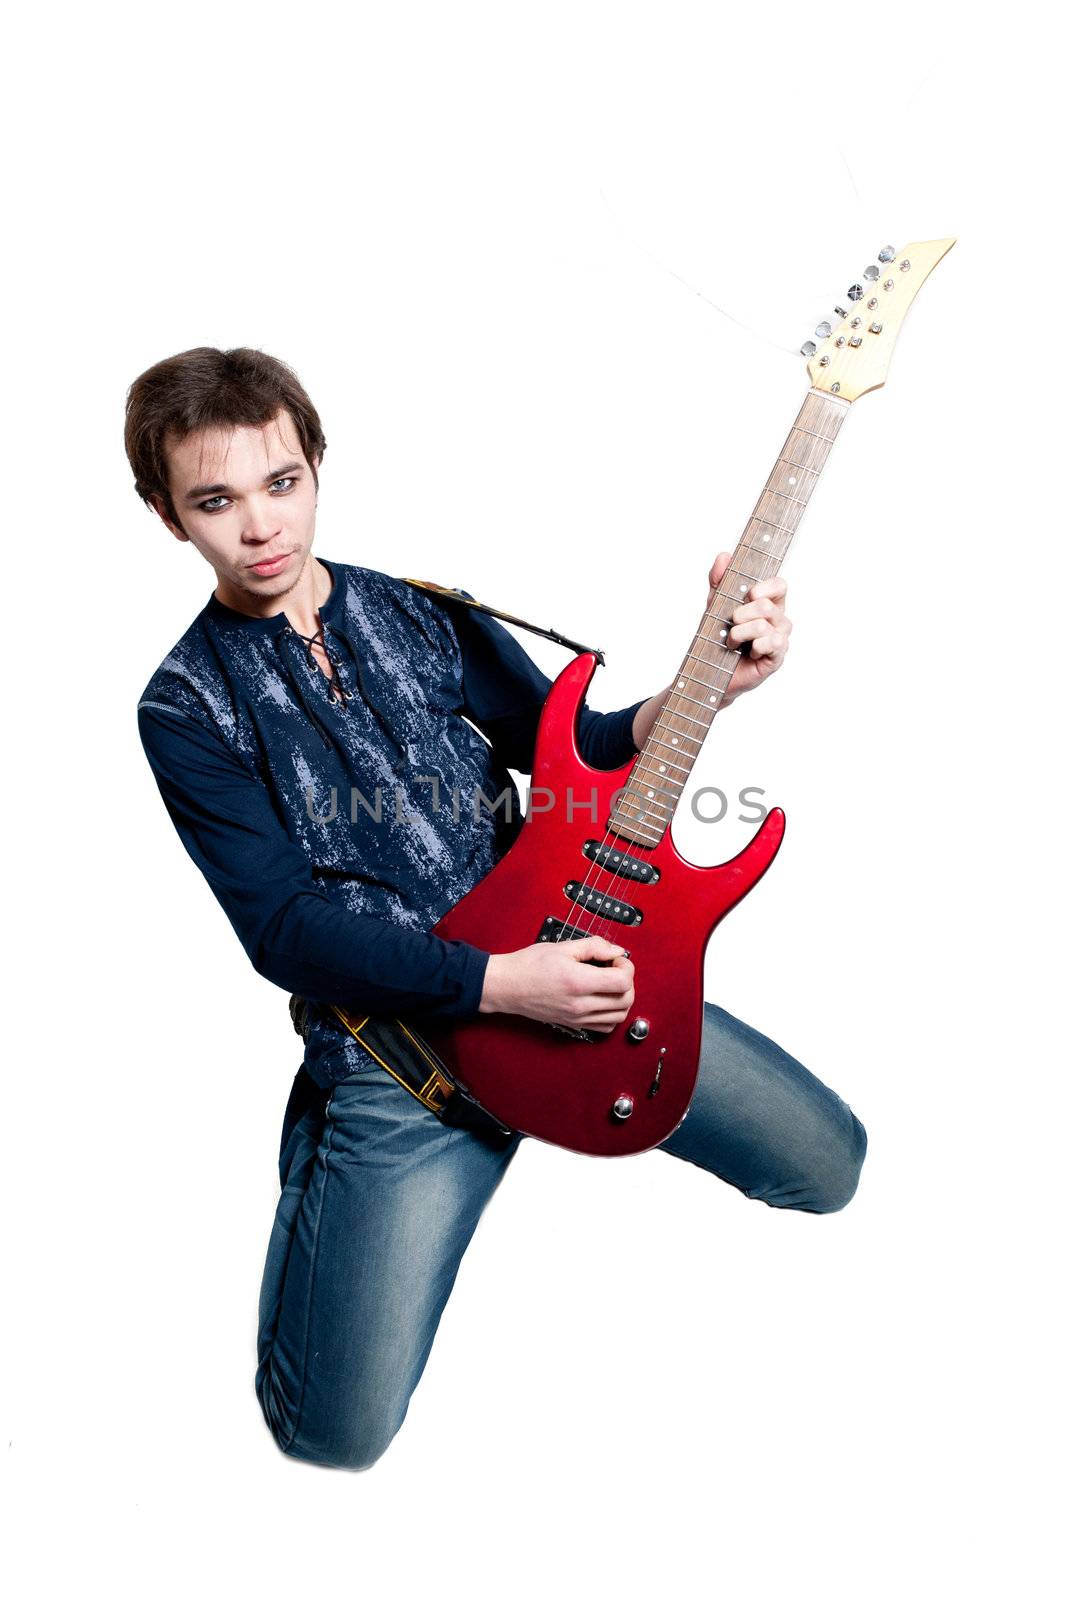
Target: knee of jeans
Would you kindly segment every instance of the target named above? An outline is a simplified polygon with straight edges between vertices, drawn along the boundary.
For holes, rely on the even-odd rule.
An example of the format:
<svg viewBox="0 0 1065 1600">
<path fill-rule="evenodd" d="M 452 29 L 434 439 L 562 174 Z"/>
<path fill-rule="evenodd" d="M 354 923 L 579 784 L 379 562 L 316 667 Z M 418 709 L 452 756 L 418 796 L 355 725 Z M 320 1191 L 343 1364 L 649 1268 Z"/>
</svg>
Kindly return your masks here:
<svg viewBox="0 0 1065 1600">
<path fill-rule="evenodd" d="M 851 1112 L 851 1124 L 850 1137 L 838 1139 L 830 1152 L 826 1151 L 824 1159 L 811 1183 L 813 1191 L 808 1209 L 826 1213 L 842 1210 L 850 1201 L 856 1192 L 867 1149 L 867 1133 L 861 1121 Z"/>
<path fill-rule="evenodd" d="M 302 1424 L 295 1429 L 275 1421 L 267 1414 L 267 1422 L 274 1440 L 283 1454 L 292 1459 L 319 1466 L 350 1471 L 366 1471 L 380 1459 L 398 1432 L 403 1419 L 396 1422 L 392 1416 L 378 1415 L 353 1419 L 350 1425 L 344 1425 L 336 1415 L 330 1416 L 328 1429 L 319 1435 Z"/>
<path fill-rule="evenodd" d="M 376 1435 L 360 1435 L 345 1439 L 334 1439 L 317 1442 L 304 1441 L 298 1435 L 287 1445 L 278 1440 L 282 1453 L 291 1458 L 322 1467 L 351 1471 L 365 1471 L 372 1467 L 383 1455 L 394 1437 L 394 1432 Z"/>
<path fill-rule="evenodd" d="M 318 1466 L 349 1471 L 365 1471 L 374 1465 L 385 1452 L 398 1430 L 387 1430 L 374 1434 L 367 1431 L 349 1436 L 338 1436 L 317 1440 L 308 1439 L 298 1431 L 291 1438 L 271 1427 L 271 1433 L 282 1454 L 291 1459 Z"/>
</svg>

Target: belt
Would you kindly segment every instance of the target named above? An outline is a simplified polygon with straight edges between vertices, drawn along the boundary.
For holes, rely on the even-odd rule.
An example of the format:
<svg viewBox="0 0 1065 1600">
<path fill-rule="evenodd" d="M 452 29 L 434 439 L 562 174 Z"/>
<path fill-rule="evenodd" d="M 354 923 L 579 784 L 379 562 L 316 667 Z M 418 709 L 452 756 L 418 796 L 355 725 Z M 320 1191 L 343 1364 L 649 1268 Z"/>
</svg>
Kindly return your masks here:
<svg viewBox="0 0 1065 1600">
<path fill-rule="evenodd" d="M 461 1090 L 429 1043 L 402 1019 L 350 1014 L 334 1004 L 327 1008 L 346 1030 L 374 1060 L 423 1105 L 447 1124 L 466 1127 L 481 1133 L 494 1133 L 510 1136 L 512 1131 Z M 295 1029 L 306 1040 L 308 1030 L 308 1003 L 302 996 L 291 996 L 289 1007 Z"/>
</svg>

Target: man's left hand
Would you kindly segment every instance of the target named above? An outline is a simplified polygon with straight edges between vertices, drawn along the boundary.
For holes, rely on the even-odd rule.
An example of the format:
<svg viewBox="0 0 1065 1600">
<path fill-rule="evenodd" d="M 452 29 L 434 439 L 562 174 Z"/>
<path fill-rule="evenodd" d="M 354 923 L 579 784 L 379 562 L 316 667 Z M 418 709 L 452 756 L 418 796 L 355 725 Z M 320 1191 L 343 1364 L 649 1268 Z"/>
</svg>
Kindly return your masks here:
<svg viewBox="0 0 1065 1600">
<path fill-rule="evenodd" d="M 728 705 L 739 695 L 755 687 L 780 667 L 787 652 L 792 623 L 785 613 L 786 579 L 777 576 L 753 583 L 747 600 L 734 608 L 731 617 L 732 626 L 725 642 L 732 650 L 749 643 L 749 652 L 742 655 L 721 706 Z M 726 551 L 717 556 L 709 574 L 710 587 L 707 604 L 711 602 L 732 558 L 733 552 Z"/>
</svg>

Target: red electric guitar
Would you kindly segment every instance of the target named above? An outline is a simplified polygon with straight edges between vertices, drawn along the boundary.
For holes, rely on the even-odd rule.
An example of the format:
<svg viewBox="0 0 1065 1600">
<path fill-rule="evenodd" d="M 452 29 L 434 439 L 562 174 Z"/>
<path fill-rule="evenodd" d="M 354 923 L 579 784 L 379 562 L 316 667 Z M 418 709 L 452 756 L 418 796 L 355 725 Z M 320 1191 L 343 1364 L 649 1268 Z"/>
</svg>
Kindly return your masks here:
<svg viewBox="0 0 1065 1600">
<path fill-rule="evenodd" d="M 724 645 L 732 612 L 756 581 L 777 573 L 853 400 L 884 383 L 900 325 L 919 287 L 956 241 L 944 239 L 911 244 L 901 253 L 887 247 L 848 292 L 848 305 L 803 348 L 812 385 L 721 582 L 681 663 L 669 695 L 640 753 L 614 772 L 595 771 L 579 755 L 575 728 L 597 661 L 585 650 L 560 673 L 543 706 L 534 753 L 533 792 L 555 797 L 549 809 L 531 808 L 514 842 L 500 862 L 435 925 L 434 933 L 496 953 L 598 933 L 629 949 L 635 972 L 635 1002 L 625 1022 L 605 1034 L 567 1029 L 501 1013 L 419 1028 L 463 1090 L 508 1127 L 580 1153 L 617 1156 L 649 1150 L 682 1122 L 694 1091 L 702 1040 L 704 952 L 712 929 L 766 872 L 783 838 L 784 814 L 772 809 L 751 843 L 729 862 L 705 868 L 678 854 L 669 824 L 737 663 L 736 652 Z"/>
</svg>

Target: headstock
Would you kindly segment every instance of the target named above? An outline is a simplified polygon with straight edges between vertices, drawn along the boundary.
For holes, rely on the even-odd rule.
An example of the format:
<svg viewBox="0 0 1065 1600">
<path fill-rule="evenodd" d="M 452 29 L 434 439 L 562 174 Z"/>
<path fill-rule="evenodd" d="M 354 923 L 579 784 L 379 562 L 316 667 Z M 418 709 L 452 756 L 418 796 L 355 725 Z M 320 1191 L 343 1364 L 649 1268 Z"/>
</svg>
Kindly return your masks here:
<svg viewBox="0 0 1065 1600">
<path fill-rule="evenodd" d="M 909 244 L 902 252 L 887 246 L 879 252 L 877 263 L 866 268 L 861 282 L 854 283 L 847 292 L 849 309 L 836 306 L 836 323 L 822 322 L 815 331 L 819 342 L 809 341 L 802 346 L 813 388 L 834 394 L 850 401 L 884 384 L 898 332 L 918 289 L 957 240 L 948 238 Z"/>
</svg>

